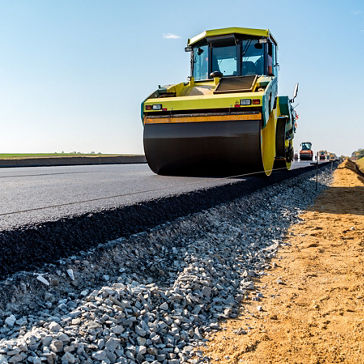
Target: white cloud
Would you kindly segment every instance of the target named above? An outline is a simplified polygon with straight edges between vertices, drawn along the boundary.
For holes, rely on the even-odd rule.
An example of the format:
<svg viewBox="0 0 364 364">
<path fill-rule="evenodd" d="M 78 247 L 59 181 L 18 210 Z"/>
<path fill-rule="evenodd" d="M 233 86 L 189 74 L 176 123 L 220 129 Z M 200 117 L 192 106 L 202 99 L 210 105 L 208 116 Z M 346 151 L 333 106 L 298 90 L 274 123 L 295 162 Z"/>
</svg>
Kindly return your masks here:
<svg viewBox="0 0 364 364">
<path fill-rule="evenodd" d="M 165 33 L 167 34 L 163 34 L 163 38 L 166 39 L 177 39 L 181 38 L 180 36 L 172 33 Z"/>
</svg>

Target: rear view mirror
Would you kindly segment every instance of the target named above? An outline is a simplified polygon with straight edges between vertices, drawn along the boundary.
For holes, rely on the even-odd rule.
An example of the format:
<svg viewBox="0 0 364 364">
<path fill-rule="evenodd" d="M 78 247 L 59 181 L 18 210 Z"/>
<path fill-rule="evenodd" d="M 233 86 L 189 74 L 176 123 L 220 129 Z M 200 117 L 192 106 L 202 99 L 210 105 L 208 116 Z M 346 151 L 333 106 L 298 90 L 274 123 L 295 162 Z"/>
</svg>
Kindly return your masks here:
<svg viewBox="0 0 364 364">
<path fill-rule="evenodd" d="M 295 99 L 297 97 L 299 84 L 297 83 L 296 83 L 293 95 L 293 99 Z"/>
<path fill-rule="evenodd" d="M 293 103 L 296 97 L 297 97 L 298 91 L 299 83 L 296 83 L 293 94 L 293 97 L 290 101 Z"/>
<path fill-rule="evenodd" d="M 200 55 L 205 51 L 201 48 L 198 48 L 197 54 Z"/>
</svg>

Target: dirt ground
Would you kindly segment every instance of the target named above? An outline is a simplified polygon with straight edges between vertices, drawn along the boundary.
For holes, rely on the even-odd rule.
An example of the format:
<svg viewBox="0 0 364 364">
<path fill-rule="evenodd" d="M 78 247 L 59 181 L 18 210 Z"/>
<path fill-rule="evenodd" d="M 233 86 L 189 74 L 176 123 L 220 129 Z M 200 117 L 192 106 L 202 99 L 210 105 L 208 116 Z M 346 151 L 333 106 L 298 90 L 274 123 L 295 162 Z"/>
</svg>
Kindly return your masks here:
<svg viewBox="0 0 364 364">
<path fill-rule="evenodd" d="M 207 347 L 203 348 L 204 354 L 211 358 L 211 362 L 232 363 L 364 363 L 364 179 L 349 168 L 348 162 L 344 162 L 335 172 L 332 186 L 321 195 L 310 210 L 301 215 L 302 222 L 291 227 L 288 233 L 286 241 L 289 245 L 281 249 L 277 258 L 272 261 L 272 268 L 256 283 L 260 294 L 253 293 L 243 302 L 241 316 L 236 319 L 228 320 L 223 326 L 223 330 L 211 335 Z"/>
</svg>

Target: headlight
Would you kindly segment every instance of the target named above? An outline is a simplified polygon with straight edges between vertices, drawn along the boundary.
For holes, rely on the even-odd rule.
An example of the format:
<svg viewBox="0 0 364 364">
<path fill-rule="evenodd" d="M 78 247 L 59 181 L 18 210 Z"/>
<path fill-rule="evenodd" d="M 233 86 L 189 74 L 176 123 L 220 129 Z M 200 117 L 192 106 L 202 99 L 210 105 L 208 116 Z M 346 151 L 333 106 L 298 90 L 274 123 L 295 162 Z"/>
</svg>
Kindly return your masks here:
<svg viewBox="0 0 364 364">
<path fill-rule="evenodd" d="M 240 105 L 244 106 L 251 105 L 251 99 L 241 99 L 240 101 Z"/>
</svg>

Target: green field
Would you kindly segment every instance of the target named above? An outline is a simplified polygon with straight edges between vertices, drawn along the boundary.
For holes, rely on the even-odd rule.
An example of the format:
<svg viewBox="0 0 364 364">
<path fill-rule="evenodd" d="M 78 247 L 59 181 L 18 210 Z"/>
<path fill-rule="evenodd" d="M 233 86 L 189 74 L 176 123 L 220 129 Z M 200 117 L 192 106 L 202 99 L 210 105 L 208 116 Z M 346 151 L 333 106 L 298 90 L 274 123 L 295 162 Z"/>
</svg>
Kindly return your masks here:
<svg viewBox="0 0 364 364">
<path fill-rule="evenodd" d="M 39 158 L 47 158 L 68 157 L 98 157 L 113 156 L 117 156 L 121 154 L 97 154 L 91 153 L 93 154 L 71 153 L 28 153 L 22 154 L 14 153 L 8 154 L 4 153 L 4 154 L 0 153 L 0 159 L 18 159 Z"/>
<path fill-rule="evenodd" d="M 358 166 L 361 172 L 364 173 L 364 157 L 356 161 L 356 163 Z"/>
</svg>

